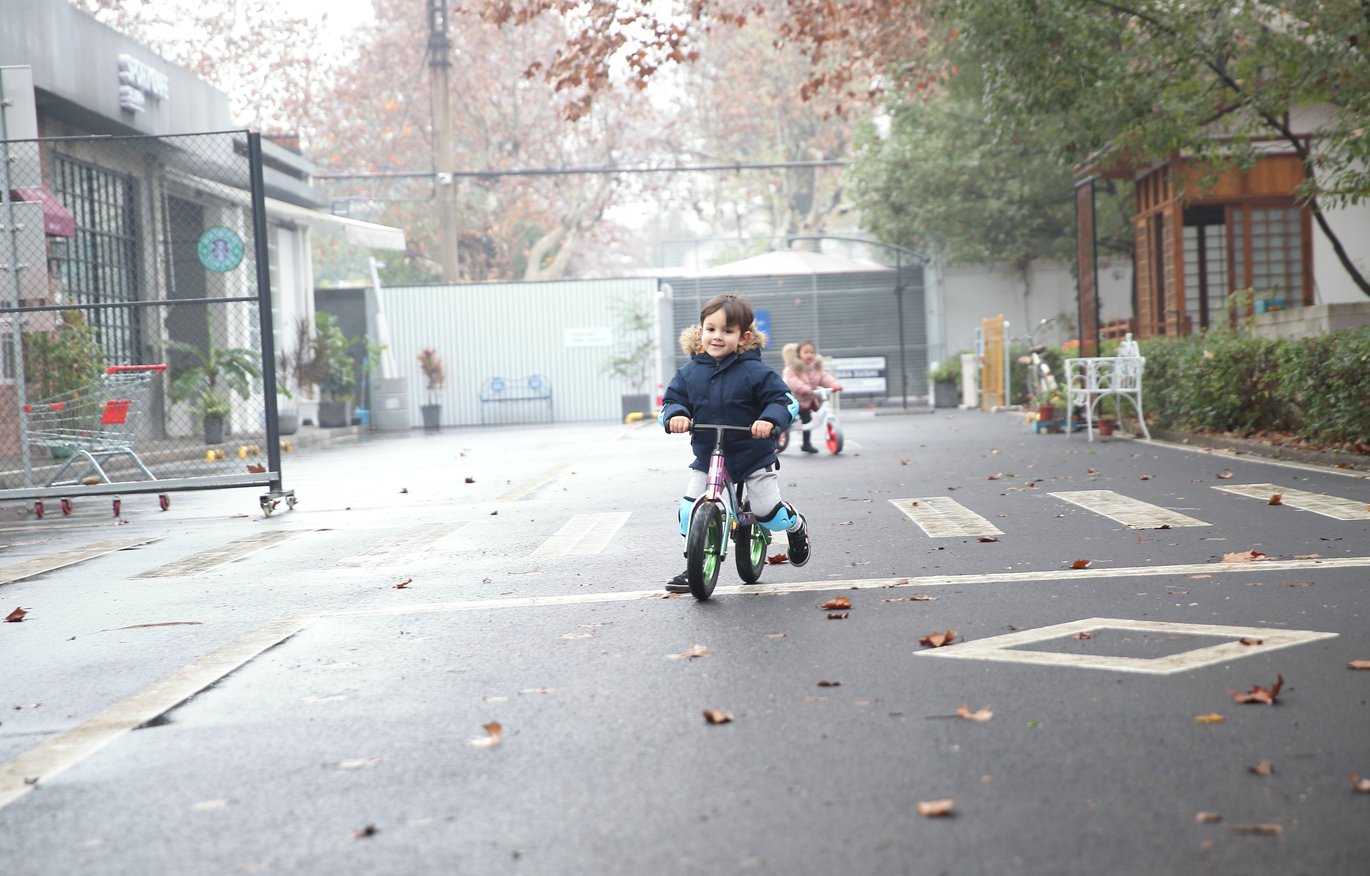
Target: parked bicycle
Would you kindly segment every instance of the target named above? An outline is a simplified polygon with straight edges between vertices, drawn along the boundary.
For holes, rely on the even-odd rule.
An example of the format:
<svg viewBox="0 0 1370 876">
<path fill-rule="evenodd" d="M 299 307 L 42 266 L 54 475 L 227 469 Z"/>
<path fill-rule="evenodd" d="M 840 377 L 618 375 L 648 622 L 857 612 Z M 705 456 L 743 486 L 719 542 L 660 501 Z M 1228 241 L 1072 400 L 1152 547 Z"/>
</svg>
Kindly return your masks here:
<svg viewBox="0 0 1370 876">
<path fill-rule="evenodd" d="M 710 458 L 705 491 L 692 506 L 686 532 L 687 579 L 691 594 L 699 600 L 709 599 L 714 590 L 720 565 L 727 559 L 729 532 L 737 550 L 735 561 L 738 574 L 746 584 L 756 583 L 765 567 L 771 534 L 758 520 L 727 471 L 722 447 L 724 431 L 750 433 L 751 426 L 692 424 L 691 431 L 716 430 L 716 439 Z"/>
<path fill-rule="evenodd" d="M 1032 344 L 1033 336 L 1055 320 L 1054 319 L 1042 319 L 1028 335 L 1012 339 L 1027 341 L 1029 345 L 1028 355 L 1019 358 L 1019 363 L 1026 365 L 1026 388 L 1029 405 L 1043 403 L 1059 390 L 1059 385 L 1048 363 L 1040 356 L 1048 347 L 1044 344 Z"/>
<path fill-rule="evenodd" d="M 789 428 L 776 435 L 776 453 L 782 453 L 789 446 L 789 431 L 814 432 L 823 436 L 828 450 L 834 454 L 841 453 L 844 445 L 844 435 L 841 423 L 831 403 L 832 390 L 825 387 L 816 387 L 813 391 L 814 395 L 820 402 L 820 406 L 812 415 L 810 422 L 806 424 L 798 419 L 792 422 Z"/>
</svg>

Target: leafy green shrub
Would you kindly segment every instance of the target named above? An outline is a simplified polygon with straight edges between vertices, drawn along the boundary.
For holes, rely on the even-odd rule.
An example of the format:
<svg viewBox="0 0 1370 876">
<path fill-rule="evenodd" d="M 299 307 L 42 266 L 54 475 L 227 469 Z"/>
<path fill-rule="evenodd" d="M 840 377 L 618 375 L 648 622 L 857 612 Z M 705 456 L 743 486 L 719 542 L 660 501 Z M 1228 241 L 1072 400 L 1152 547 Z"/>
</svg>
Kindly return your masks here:
<svg viewBox="0 0 1370 876">
<path fill-rule="evenodd" d="M 1370 326 L 1288 342 L 1281 357 L 1280 377 L 1287 401 L 1297 417 L 1299 437 L 1313 441 L 1370 444 Z"/>
</svg>

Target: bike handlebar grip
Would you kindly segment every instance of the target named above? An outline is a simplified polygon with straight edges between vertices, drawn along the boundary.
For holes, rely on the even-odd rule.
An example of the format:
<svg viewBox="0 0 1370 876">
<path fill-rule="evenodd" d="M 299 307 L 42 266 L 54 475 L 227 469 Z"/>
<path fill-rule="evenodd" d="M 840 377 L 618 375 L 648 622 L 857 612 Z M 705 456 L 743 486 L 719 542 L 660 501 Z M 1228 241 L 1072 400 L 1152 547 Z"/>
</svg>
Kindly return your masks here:
<svg viewBox="0 0 1370 876">
<path fill-rule="evenodd" d="M 700 429 L 707 430 L 735 431 L 750 432 L 751 426 L 737 426 L 717 424 L 702 424 L 692 423 L 690 431 L 693 432 Z"/>
</svg>

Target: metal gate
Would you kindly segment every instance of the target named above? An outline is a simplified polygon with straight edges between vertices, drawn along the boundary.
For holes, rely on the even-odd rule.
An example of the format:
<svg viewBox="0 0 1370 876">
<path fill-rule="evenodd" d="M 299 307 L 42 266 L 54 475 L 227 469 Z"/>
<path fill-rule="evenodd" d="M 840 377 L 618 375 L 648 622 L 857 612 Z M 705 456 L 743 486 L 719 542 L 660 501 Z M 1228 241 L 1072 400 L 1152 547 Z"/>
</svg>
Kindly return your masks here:
<svg viewBox="0 0 1370 876">
<path fill-rule="evenodd" d="M 0 500 L 30 500 L 37 515 L 71 511 L 73 502 L 100 497 L 120 513 L 121 495 L 156 493 L 165 511 L 171 491 L 265 486 L 260 505 L 267 514 L 282 501 L 293 507 L 293 491 L 282 491 L 270 293 L 270 268 L 259 134 L 235 131 L 162 137 L 90 137 L 0 141 L 0 397 Z"/>
</svg>

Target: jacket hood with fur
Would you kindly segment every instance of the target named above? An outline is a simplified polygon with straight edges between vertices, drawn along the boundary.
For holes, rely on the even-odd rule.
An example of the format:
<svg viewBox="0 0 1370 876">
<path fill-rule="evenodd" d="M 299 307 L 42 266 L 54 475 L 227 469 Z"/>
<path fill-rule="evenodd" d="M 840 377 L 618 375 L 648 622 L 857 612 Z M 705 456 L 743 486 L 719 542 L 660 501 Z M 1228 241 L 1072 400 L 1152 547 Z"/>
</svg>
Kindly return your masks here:
<svg viewBox="0 0 1370 876">
<path fill-rule="evenodd" d="M 681 349 L 688 356 L 693 356 L 703 352 L 702 337 L 702 328 L 699 324 L 685 329 L 681 332 L 679 340 Z M 763 349 L 768 339 L 765 333 L 752 326 L 752 336 L 746 344 L 739 346 L 738 353 Z"/>
<path fill-rule="evenodd" d="M 801 374 L 808 367 L 799 356 L 799 343 L 788 343 L 782 349 L 782 357 L 785 365 L 796 372 Z M 815 359 L 812 367 L 819 371 L 824 371 L 824 358 L 819 354 Z"/>
</svg>

